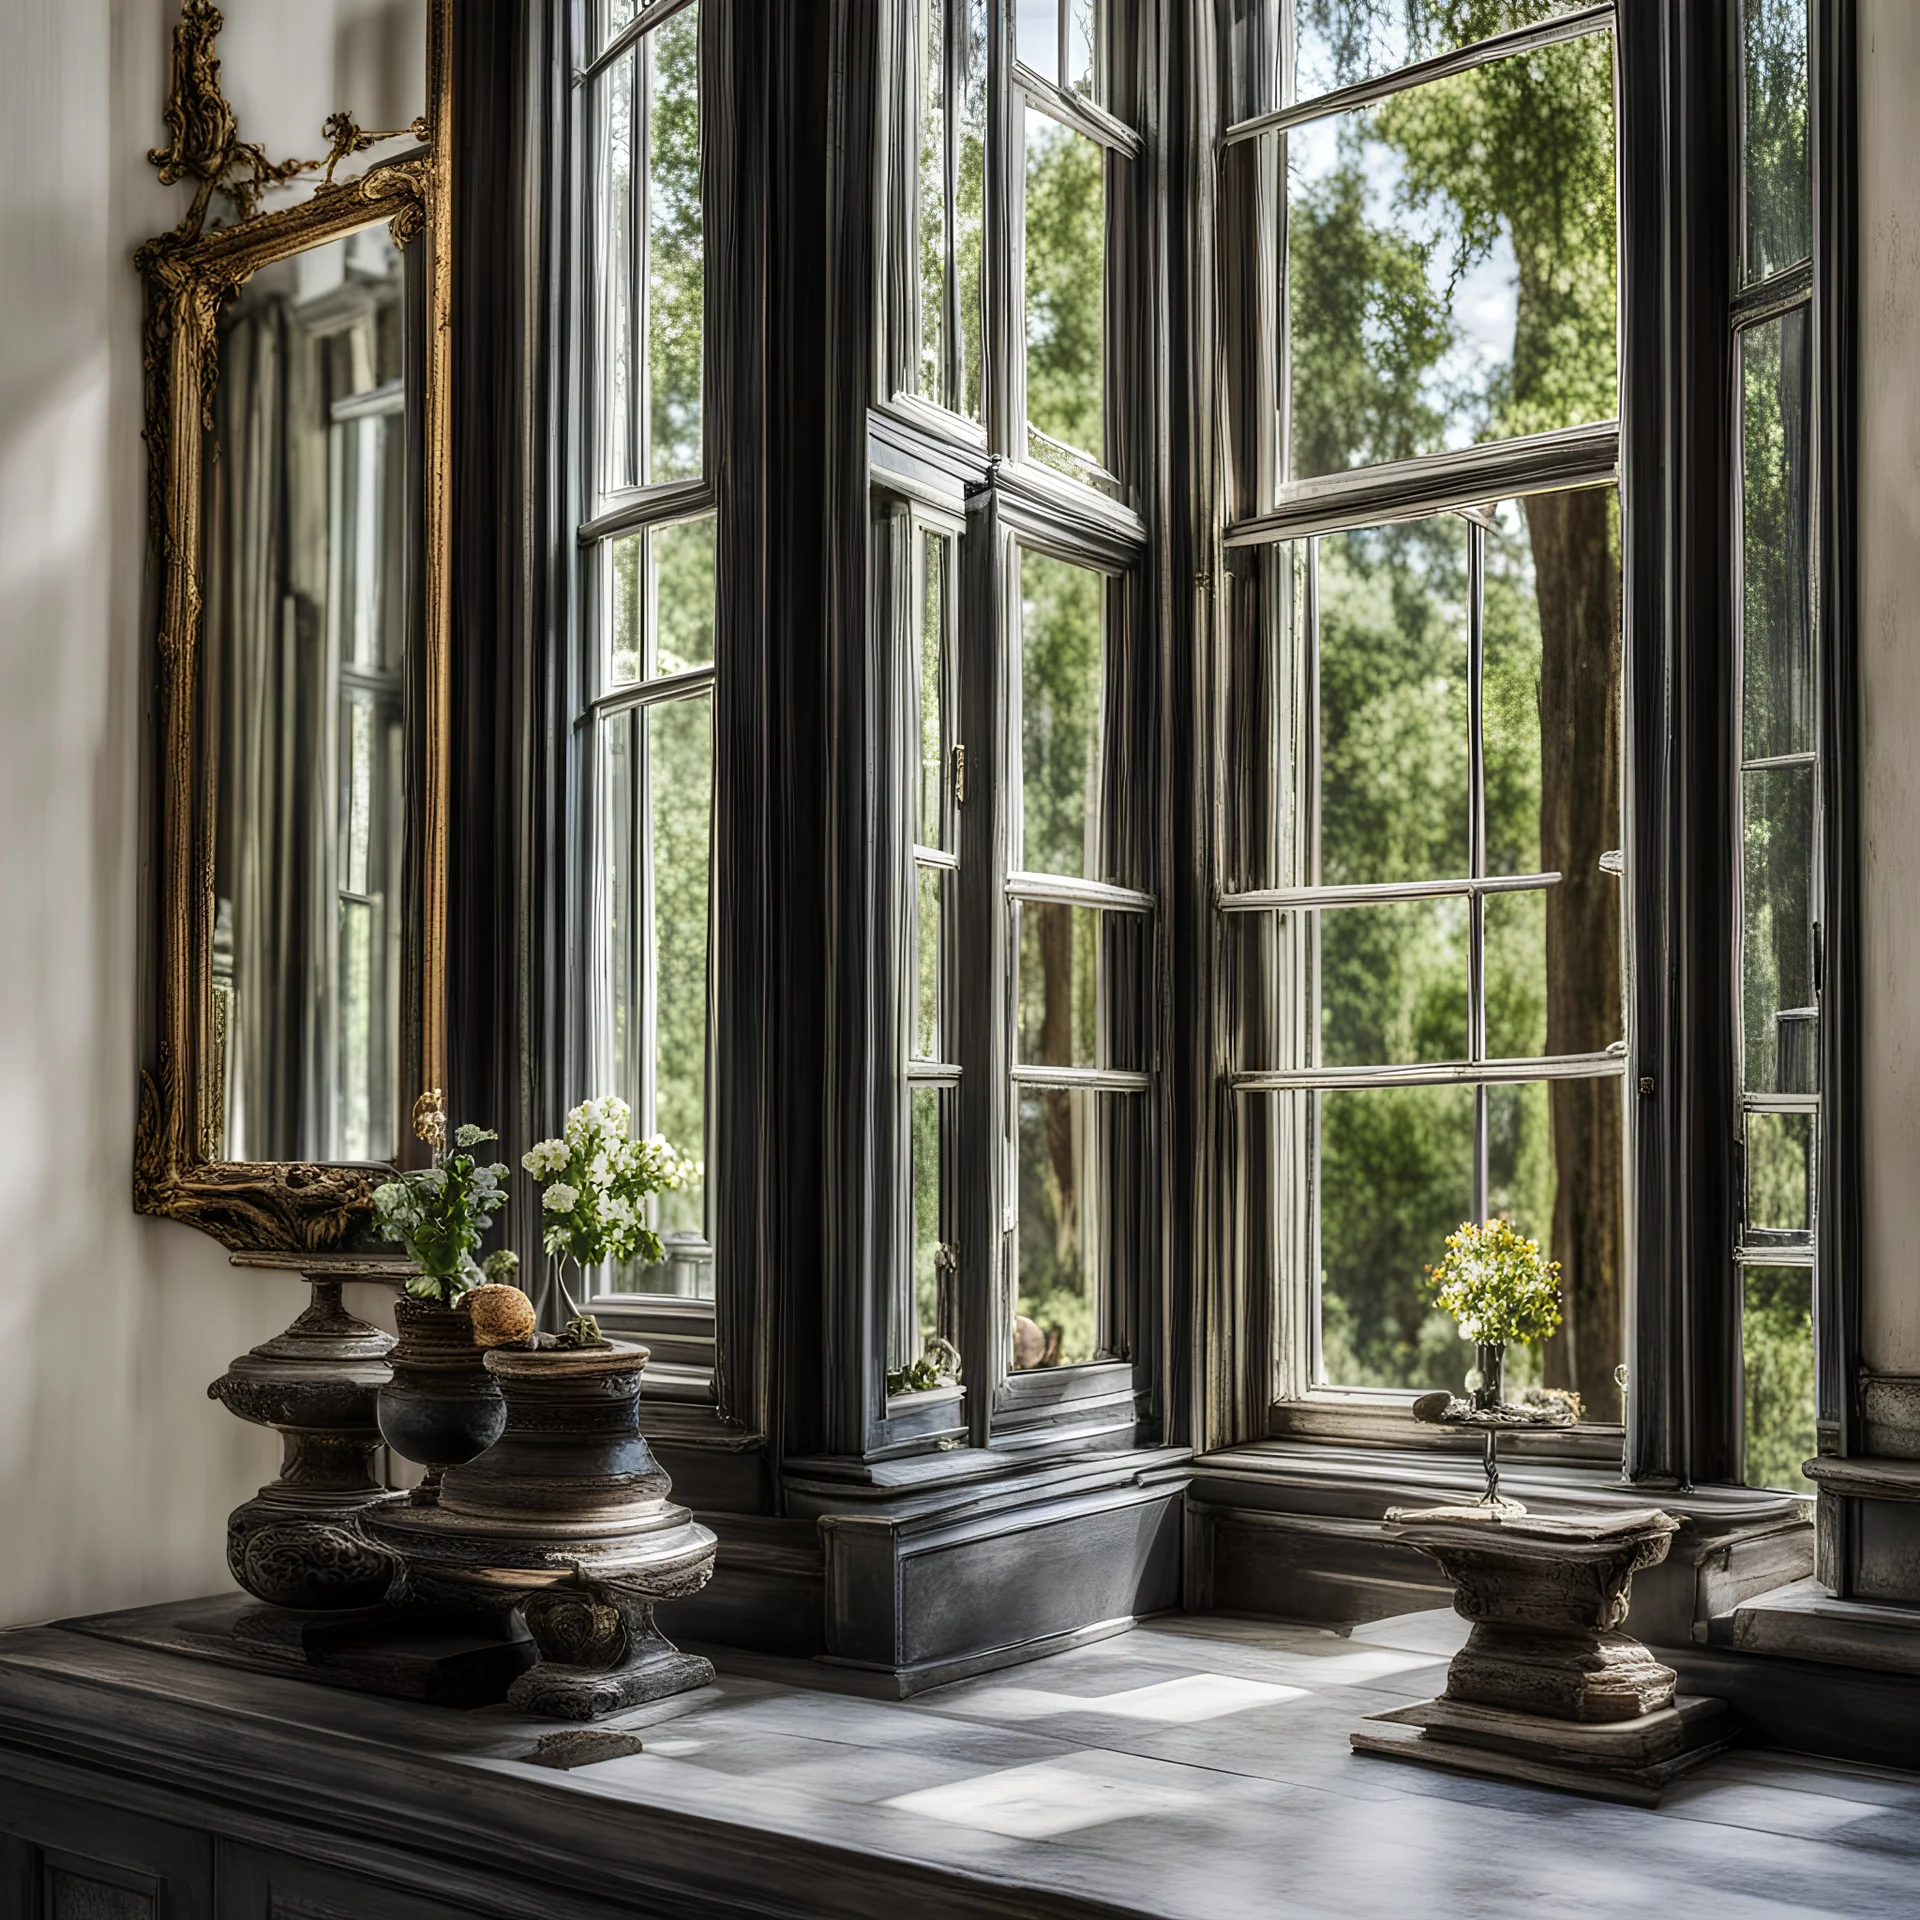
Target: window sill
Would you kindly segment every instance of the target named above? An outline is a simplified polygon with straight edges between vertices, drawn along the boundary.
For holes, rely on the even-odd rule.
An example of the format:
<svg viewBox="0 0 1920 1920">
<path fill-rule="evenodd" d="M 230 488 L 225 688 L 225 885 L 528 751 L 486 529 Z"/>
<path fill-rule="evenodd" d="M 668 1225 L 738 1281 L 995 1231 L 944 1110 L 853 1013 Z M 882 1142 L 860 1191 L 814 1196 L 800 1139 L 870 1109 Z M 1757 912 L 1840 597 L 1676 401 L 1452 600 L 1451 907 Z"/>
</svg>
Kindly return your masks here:
<svg viewBox="0 0 1920 1920">
<path fill-rule="evenodd" d="M 1273 1439 L 1318 1442 L 1407 1453 L 1480 1456 L 1484 1447 L 1483 1435 L 1416 1422 L 1410 1409 L 1415 1395 L 1380 1391 L 1322 1391 L 1300 1399 L 1275 1403 L 1269 1410 L 1268 1431 Z M 1504 1431 L 1500 1439 L 1500 1457 L 1514 1461 L 1534 1460 L 1610 1466 L 1617 1474 L 1621 1469 L 1624 1435 L 1622 1427 L 1583 1422 L 1568 1428 Z"/>
</svg>

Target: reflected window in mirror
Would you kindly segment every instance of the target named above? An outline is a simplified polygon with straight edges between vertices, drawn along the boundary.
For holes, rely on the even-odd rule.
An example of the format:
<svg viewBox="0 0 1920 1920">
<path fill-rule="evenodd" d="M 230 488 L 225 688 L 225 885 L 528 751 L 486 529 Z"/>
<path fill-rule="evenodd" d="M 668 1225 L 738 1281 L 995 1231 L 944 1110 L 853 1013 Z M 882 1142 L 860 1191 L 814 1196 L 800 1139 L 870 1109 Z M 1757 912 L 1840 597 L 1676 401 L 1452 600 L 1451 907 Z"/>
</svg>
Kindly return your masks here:
<svg viewBox="0 0 1920 1920">
<path fill-rule="evenodd" d="M 399 1114 L 406 665 L 419 588 L 408 464 L 419 421 L 408 392 L 406 268 L 384 225 L 369 226 L 257 272 L 225 314 L 207 481 L 209 706 L 216 805 L 213 1027 L 221 1137 L 208 1143 L 216 1159 L 377 1161 L 395 1154 Z"/>
<path fill-rule="evenodd" d="M 665 10 L 606 1 L 584 10 L 590 40 L 577 63 L 575 110 L 586 147 L 588 253 L 578 291 L 580 326 L 596 395 L 581 424 L 581 740 L 585 845 L 576 883 L 585 965 L 579 1074 L 568 1101 L 611 1090 L 629 1102 L 637 1135 L 663 1134 L 704 1170 L 698 1181 L 652 1202 L 664 1259 L 604 1273 L 599 1288 L 615 1294 L 713 1298 L 713 1266 L 704 1165 L 711 1125 L 708 1096 L 716 517 L 705 473 L 705 234 L 700 80 L 702 11 L 698 0 Z"/>
</svg>

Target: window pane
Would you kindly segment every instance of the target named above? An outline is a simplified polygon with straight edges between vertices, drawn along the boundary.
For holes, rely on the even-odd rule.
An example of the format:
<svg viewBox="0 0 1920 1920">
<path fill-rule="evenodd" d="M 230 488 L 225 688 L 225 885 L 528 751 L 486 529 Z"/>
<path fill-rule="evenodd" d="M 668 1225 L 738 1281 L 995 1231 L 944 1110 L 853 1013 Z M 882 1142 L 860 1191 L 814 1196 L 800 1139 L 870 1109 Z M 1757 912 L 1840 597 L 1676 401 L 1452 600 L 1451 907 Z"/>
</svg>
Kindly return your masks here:
<svg viewBox="0 0 1920 1920">
<path fill-rule="evenodd" d="M 1591 952 L 1581 945 L 1582 929 L 1569 927 L 1563 884 L 1560 888 L 1488 895 L 1484 901 L 1488 1058 L 1526 1058 L 1601 1052 L 1624 1037 L 1617 916 L 1598 936 L 1608 943 Z M 1611 876 L 1596 875 L 1597 890 L 1619 885 Z"/>
<path fill-rule="evenodd" d="M 920 0 L 920 161 L 916 178 L 918 213 L 916 244 L 920 258 L 920 394 L 940 407 L 954 406 L 954 395 L 948 392 L 947 355 L 947 278 L 952 262 L 952 237 L 947 200 L 947 0 Z"/>
<path fill-rule="evenodd" d="M 942 1331 L 941 1272 L 939 1267 L 943 1092 L 936 1087 L 913 1087 L 910 1098 L 910 1150 L 912 1189 L 912 1272 L 911 1325 L 901 1330 L 894 1343 L 893 1365 L 906 1366 L 921 1355 L 928 1340 Z"/>
<path fill-rule="evenodd" d="M 932 1062 L 942 1060 L 941 934 L 944 870 L 920 865 L 917 869 L 916 916 L 917 972 L 914 1056 Z"/>
<path fill-rule="evenodd" d="M 1803 307 L 1745 331 L 1740 337 L 1743 456 L 1741 487 L 1743 602 L 1743 754 L 1749 760 L 1813 751 L 1816 743 L 1810 560 L 1810 413 L 1807 390 L 1808 310 Z"/>
<path fill-rule="evenodd" d="M 1067 71 L 1064 83 L 1069 90 L 1089 100 L 1104 102 L 1106 95 L 1100 0 L 1067 0 Z"/>
<path fill-rule="evenodd" d="M 648 479 L 654 482 L 699 475 L 703 467 L 702 408 L 704 249 L 701 213 L 698 78 L 699 9 L 696 3 L 675 14 L 647 37 L 650 64 L 647 189 L 647 325 L 649 441 Z"/>
<path fill-rule="evenodd" d="M 642 530 L 607 541 L 610 619 L 609 684 L 615 687 L 712 663 L 715 595 L 714 557 L 715 521 L 711 517 Z"/>
<path fill-rule="evenodd" d="M 1752 1113 L 1746 1115 L 1746 1222 L 1749 1234 L 1809 1234 L 1814 1223 L 1815 1116 L 1809 1113 Z"/>
<path fill-rule="evenodd" d="M 1101 1345 L 1098 1305 L 1102 1247 L 1101 1220 L 1105 1198 L 1101 1128 L 1110 1119 L 1104 1103 L 1116 1097 L 1087 1091 L 1018 1087 L 1017 1098 L 1018 1305 L 1013 1329 L 1013 1369 L 1081 1363 L 1099 1356 Z"/>
<path fill-rule="evenodd" d="M 1099 1066 L 1098 1017 L 1098 947 L 1102 915 L 1096 910 L 1032 901 L 1019 903 L 1019 958 L 1018 1059 L 1022 1064 L 1079 1067 Z"/>
<path fill-rule="evenodd" d="M 984 311 L 985 165 L 988 113 L 987 71 L 988 51 L 988 0 L 966 0 L 967 64 L 957 99 L 958 112 L 955 205 L 955 234 L 961 391 L 953 404 L 975 423 L 983 420 L 982 377 Z"/>
<path fill-rule="evenodd" d="M 1485 922 L 1486 1047 L 1490 1059 L 1539 1058 L 1547 1053 L 1547 897 L 1541 890 L 1486 896 L 1483 906 Z"/>
<path fill-rule="evenodd" d="M 596 49 L 603 47 L 615 35 L 631 23 L 642 0 L 593 0 L 592 10 L 596 29 L 593 43 Z"/>
<path fill-rule="evenodd" d="M 1104 671 L 1104 577 L 1095 571 L 1028 551 L 1020 555 L 1023 834 L 1020 865 L 1026 870 L 1075 877 L 1104 878 L 1100 853 L 1100 750 Z"/>
<path fill-rule="evenodd" d="M 1319 878 L 1325 885 L 1465 877 L 1469 870 L 1467 525 L 1451 516 L 1429 522 L 1329 536 L 1318 541 L 1320 768 Z"/>
<path fill-rule="evenodd" d="M 1757 281 L 1811 255 L 1807 0 L 1743 0 L 1743 105 L 1745 118 L 1746 282 Z"/>
<path fill-rule="evenodd" d="M 1557 1180 L 1550 1093 L 1554 1083 L 1533 1082 L 1516 1085 L 1501 1084 L 1488 1087 L 1488 1215 L 1508 1219 L 1520 1233 L 1536 1241 L 1551 1257 Z M 1603 1082 L 1608 1097 L 1618 1101 L 1617 1082 Z M 1537 1364 L 1520 1384 L 1530 1384 L 1539 1377 Z"/>
<path fill-rule="evenodd" d="M 703 1162 L 706 1136 L 711 759 L 710 698 L 704 695 L 615 716 L 601 728 L 602 868 L 597 896 L 603 903 L 607 1031 L 602 1042 L 617 1088 L 633 1107 L 635 1131 L 664 1134 L 684 1155 Z M 614 1290 L 712 1295 L 711 1254 L 705 1239 L 704 1174 L 686 1187 L 658 1197 L 654 1222 L 666 1246 L 661 1267 L 632 1267 L 609 1275 Z"/>
<path fill-rule="evenodd" d="M 1105 382 L 1103 325 L 1106 260 L 1105 156 L 1097 143 L 1030 108 L 1025 115 L 1026 163 L 1024 220 L 1026 293 L 1025 316 L 1027 407 L 1030 454 L 1072 473 L 1081 470 L 1068 448 L 1101 465 L 1105 460 L 1104 410 Z"/>
<path fill-rule="evenodd" d="M 1060 83 L 1059 38 L 1059 0 L 1016 0 L 1015 17 L 1017 58 L 1026 65 L 1056 84 Z"/>
<path fill-rule="evenodd" d="M 1612 38 L 1597 34 L 1491 64 L 1289 132 L 1287 243 L 1291 473 L 1297 478 L 1615 417 L 1617 413 Z"/>
<path fill-rule="evenodd" d="M 1420 1061 L 1465 1060 L 1468 1056 L 1468 902 L 1462 897 L 1323 912 L 1320 918 L 1321 1064 L 1328 1066 L 1385 1065 Z"/>
<path fill-rule="evenodd" d="M 1617 493 L 1606 488 L 1554 493 L 1498 503 L 1485 533 L 1483 738 L 1485 747 L 1487 872 L 1495 875 L 1555 871 L 1563 873 L 1563 910 L 1591 928 L 1596 951 L 1616 951 L 1619 880 L 1601 876 L 1600 855 L 1622 846 L 1619 773 L 1621 692 L 1620 557 Z"/>
<path fill-rule="evenodd" d="M 664 676 L 713 663 L 715 602 L 715 519 L 711 517 L 657 528 L 650 537 L 653 566 L 655 637 L 654 673 Z"/>
<path fill-rule="evenodd" d="M 601 283 L 601 361 L 604 398 L 600 421 L 603 484 L 610 488 L 631 485 L 637 478 L 638 310 L 635 234 L 635 85 L 643 54 L 638 49 L 615 62 L 603 79 L 599 268 Z"/>
<path fill-rule="evenodd" d="M 337 1040 L 335 1141 L 337 1154 L 345 1160 L 361 1160 L 373 1158 L 374 1084 L 373 947 L 374 905 L 368 900 L 339 900 L 339 1006 Z"/>
<path fill-rule="evenodd" d="M 1562 1268 L 1563 1325 L 1536 1350 L 1509 1349 L 1507 1379 L 1510 1390 L 1541 1384 L 1577 1390 L 1585 1422 L 1617 1424 L 1625 1413 L 1614 1370 L 1626 1356 L 1624 1198 L 1620 1080 L 1609 1076 L 1488 1087 L 1488 1212 L 1506 1217 Z"/>
<path fill-rule="evenodd" d="M 706 1133 L 712 752 L 710 698 L 704 697 L 656 706 L 648 715 L 655 990 L 657 994 L 654 1097 L 649 1132 L 660 1131 L 684 1154 L 704 1161 Z M 705 1221 L 704 1181 L 661 1198 L 660 1226 L 701 1230 Z"/>
<path fill-rule="evenodd" d="M 917 171 L 919 288 L 919 393 L 936 404 L 952 405 L 947 376 L 946 299 L 951 248 L 947 186 L 946 52 L 948 19 L 947 0 L 920 0 L 918 19 L 920 146 Z"/>
<path fill-rule="evenodd" d="M 1815 767 L 1805 763 L 1742 774 L 1745 854 L 1743 952 L 1746 1088 L 1756 1092 L 1808 1093 L 1816 1090 L 1817 1048 L 1811 969 L 1811 899 Z"/>
<path fill-rule="evenodd" d="M 1810 1495 L 1814 1490 L 1800 1469 L 1817 1451 L 1815 1354 L 1812 1311 L 1812 1269 L 1748 1267 L 1743 1270 L 1743 1356 L 1747 1484 Z"/>
<path fill-rule="evenodd" d="M 946 643 L 950 586 L 949 569 L 952 541 L 946 536 L 929 533 L 921 535 L 920 605 L 918 619 L 918 689 L 920 760 L 915 834 L 918 844 L 950 851 L 950 838 L 945 805 L 947 754 L 946 692 L 947 678 Z"/>
<path fill-rule="evenodd" d="M 1355 0 L 1296 0 L 1296 99 L 1303 101 L 1330 90 L 1389 75 L 1412 62 L 1456 49 L 1507 30 L 1571 10 L 1587 0 L 1486 0 L 1466 8 L 1452 0 L 1393 0 L 1393 4 L 1355 4 Z"/>
<path fill-rule="evenodd" d="M 1474 1097 L 1471 1087 L 1446 1086 L 1327 1091 L 1316 1095 L 1322 1377 L 1333 1384 L 1405 1388 L 1455 1387 L 1471 1360 L 1449 1317 L 1432 1307 L 1423 1269 L 1443 1257 L 1445 1237 L 1473 1213 Z"/>
</svg>

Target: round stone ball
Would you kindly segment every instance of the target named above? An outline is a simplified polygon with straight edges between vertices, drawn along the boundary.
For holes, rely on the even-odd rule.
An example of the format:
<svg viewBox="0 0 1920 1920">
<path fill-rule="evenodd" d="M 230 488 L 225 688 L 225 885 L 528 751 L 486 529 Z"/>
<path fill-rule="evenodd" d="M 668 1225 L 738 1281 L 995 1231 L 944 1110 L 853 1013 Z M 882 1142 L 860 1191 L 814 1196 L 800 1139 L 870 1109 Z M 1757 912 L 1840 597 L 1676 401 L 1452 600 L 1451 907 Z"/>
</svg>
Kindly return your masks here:
<svg viewBox="0 0 1920 1920">
<path fill-rule="evenodd" d="M 535 1308 L 526 1293 L 510 1284 L 489 1283 L 473 1287 L 464 1298 L 473 1326 L 475 1343 L 483 1349 L 521 1344 L 534 1334 L 536 1326 Z"/>
</svg>

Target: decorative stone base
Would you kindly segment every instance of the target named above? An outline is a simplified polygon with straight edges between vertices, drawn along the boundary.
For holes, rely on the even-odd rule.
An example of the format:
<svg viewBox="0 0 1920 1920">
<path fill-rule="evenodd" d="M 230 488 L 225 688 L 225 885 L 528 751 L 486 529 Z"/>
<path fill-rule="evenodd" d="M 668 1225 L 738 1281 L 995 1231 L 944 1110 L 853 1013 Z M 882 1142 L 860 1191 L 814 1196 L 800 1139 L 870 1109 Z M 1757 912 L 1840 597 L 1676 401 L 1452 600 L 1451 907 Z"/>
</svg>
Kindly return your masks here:
<svg viewBox="0 0 1920 1920">
<path fill-rule="evenodd" d="M 1455 1509 L 1389 1512 L 1400 1539 L 1435 1559 L 1454 1585 L 1456 1611 L 1474 1624 L 1467 1643 L 1451 1662 L 1446 1692 L 1438 1699 L 1374 1718 L 1383 1731 L 1354 1733 L 1354 1750 L 1653 1805 L 1676 1774 L 1719 1751 L 1733 1734 L 1733 1717 L 1721 1700 L 1675 1700 L 1676 1674 L 1620 1629 L 1629 1609 L 1632 1574 L 1663 1559 L 1679 1523 L 1654 1510 L 1599 1517 L 1531 1518 Z"/>
<path fill-rule="evenodd" d="M 506 1428 L 496 1446 L 466 1465 L 448 1468 L 437 1506 L 384 1508 L 365 1523 L 372 1538 L 393 1554 L 401 1570 L 390 1600 L 424 1619 L 495 1624 L 520 1615 L 541 1663 L 514 1681 L 508 1704 L 546 1716 L 586 1720 L 711 1683 L 711 1664 L 679 1653 L 654 1625 L 655 1605 L 699 1593 L 713 1573 L 716 1537 L 666 1496 L 672 1484 L 638 1431 L 637 1410 L 645 1349 L 611 1346 L 600 1349 L 489 1353 L 487 1363 L 506 1395 Z"/>
<path fill-rule="evenodd" d="M 508 1705 L 535 1716 L 586 1721 L 714 1684 L 715 1671 L 708 1659 L 683 1653 L 660 1636 L 656 1643 L 616 1670 L 603 1671 L 543 1660 L 515 1680 L 507 1695 Z"/>
<path fill-rule="evenodd" d="M 512 1682 L 537 1659 L 535 1647 L 519 1623 L 508 1618 L 497 1631 L 471 1625 L 441 1624 L 400 1616 L 385 1607 L 318 1612 L 262 1606 L 241 1595 L 69 1621 L 67 1625 L 98 1637 L 232 1667 L 373 1695 L 443 1707 L 468 1708 L 498 1704 L 506 1698 Z"/>
<path fill-rule="evenodd" d="M 1737 1734 L 1737 1719 L 1721 1700 L 1688 1697 L 1627 1723 L 1573 1726 L 1537 1715 L 1476 1706 L 1443 1698 L 1369 1717 L 1369 1727 L 1351 1734 L 1353 1749 L 1401 1761 L 1566 1790 L 1640 1806 L 1654 1806 L 1674 1779 L 1726 1749 Z"/>
</svg>

